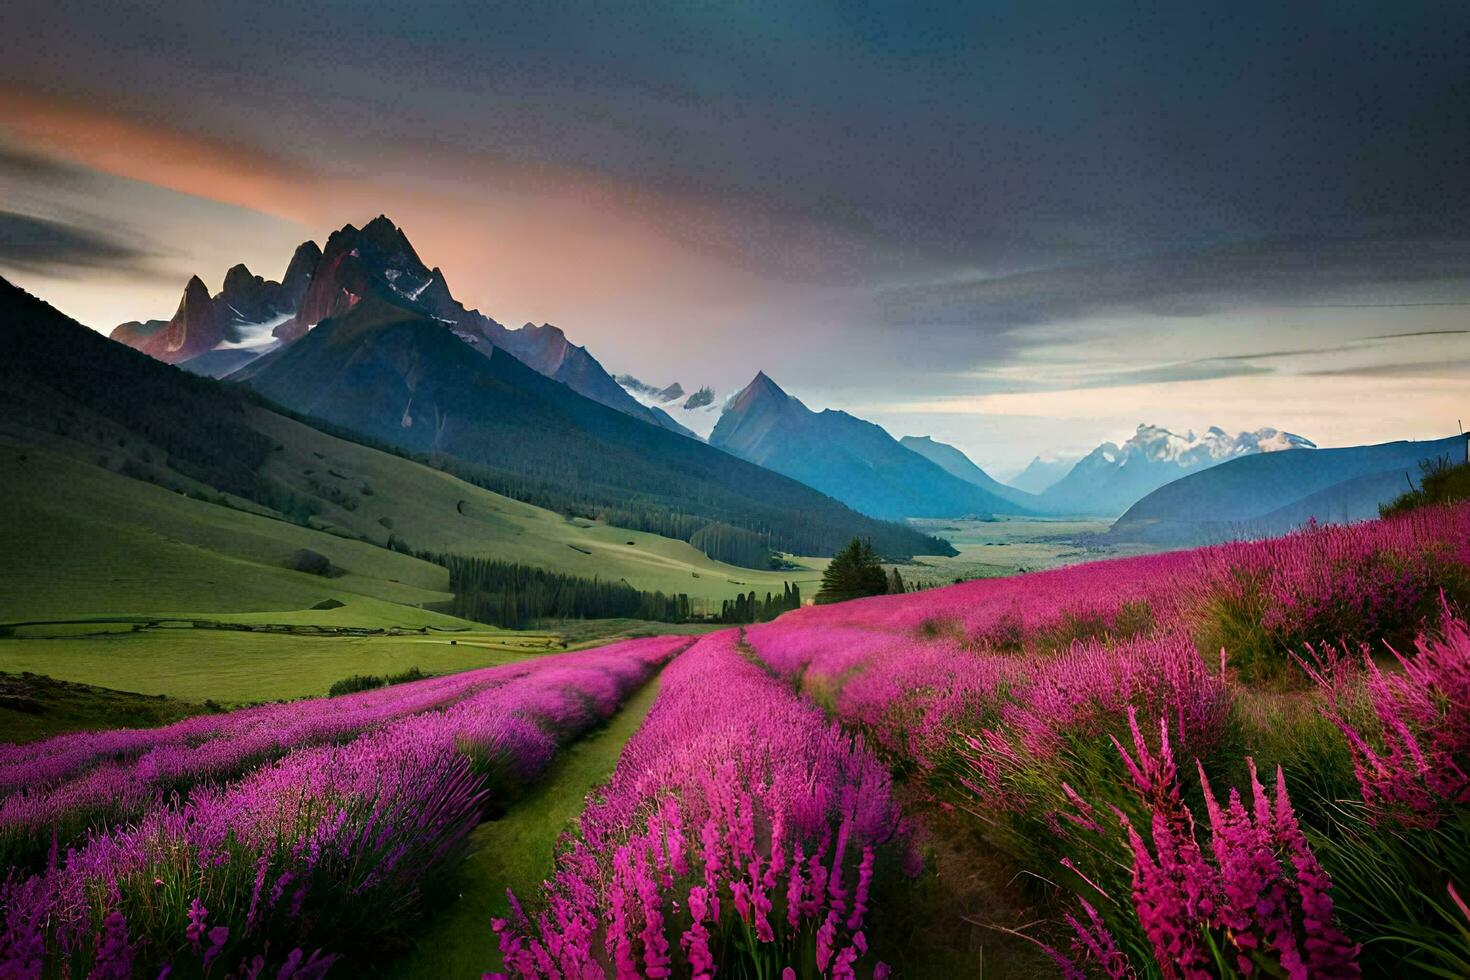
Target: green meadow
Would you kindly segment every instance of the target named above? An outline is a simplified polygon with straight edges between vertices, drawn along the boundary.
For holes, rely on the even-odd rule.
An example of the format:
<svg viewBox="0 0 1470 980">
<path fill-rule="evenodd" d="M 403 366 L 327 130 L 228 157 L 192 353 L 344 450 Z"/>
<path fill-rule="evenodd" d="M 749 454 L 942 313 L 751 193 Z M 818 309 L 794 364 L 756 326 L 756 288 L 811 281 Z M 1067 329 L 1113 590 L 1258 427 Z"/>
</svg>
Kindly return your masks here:
<svg viewBox="0 0 1470 980">
<path fill-rule="evenodd" d="M 387 675 L 415 667 L 431 675 L 466 670 L 635 635 L 687 630 L 683 627 L 632 620 L 551 621 L 527 632 L 495 629 L 441 612 L 451 599 L 447 570 L 384 545 L 478 554 L 699 597 L 714 603 L 740 592 L 780 591 L 787 580 L 815 592 L 821 562 L 793 571 L 763 573 L 715 562 L 681 541 L 563 516 L 497 495 L 420 464 L 334 438 L 268 412 L 260 420 L 282 447 L 269 464 L 273 476 L 321 506 L 307 527 L 232 497 L 199 499 L 92 462 L 70 441 L 43 447 L 0 440 L 0 498 L 7 502 L 0 538 L 0 671 L 19 693 L 0 698 L 0 738 L 27 739 L 81 727 L 163 723 L 213 705 L 224 706 L 324 695 L 334 682 L 355 674 Z"/>
</svg>

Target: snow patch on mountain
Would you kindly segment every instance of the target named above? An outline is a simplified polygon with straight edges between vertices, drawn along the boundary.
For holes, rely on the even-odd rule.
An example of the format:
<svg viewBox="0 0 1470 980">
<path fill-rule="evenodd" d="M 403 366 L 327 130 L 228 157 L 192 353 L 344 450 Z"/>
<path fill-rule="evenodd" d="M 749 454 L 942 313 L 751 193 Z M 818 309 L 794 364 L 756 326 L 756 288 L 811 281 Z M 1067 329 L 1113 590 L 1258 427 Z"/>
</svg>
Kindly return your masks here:
<svg viewBox="0 0 1470 980">
<path fill-rule="evenodd" d="M 244 350 L 262 354 L 279 347 L 280 341 L 274 334 L 275 328 L 294 317 L 294 311 L 288 311 L 261 322 L 247 322 L 242 319 L 232 323 L 228 329 L 234 337 L 222 341 L 215 346 L 215 350 Z"/>
<path fill-rule="evenodd" d="M 643 382 L 628 373 L 615 377 L 618 384 L 642 405 L 664 411 L 675 421 L 707 441 L 729 401 L 729 396 L 718 398 L 713 390 L 705 385 L 689 395 L 678 381 L 661 388 Z"/>
<path fill-rule="evenodd" d="M 1134 435 L 1120 446 L 1108 442 L 1099 447 L 1105 461 L 1122 466 L 1142 460 L 1158 463 L 1174 462 L 1181 469 L 1191 469 L 1204 465 L 1212 465 L 1241 455 L 1304 448 L 1316 448 L 1315 443 L 1298 435 L 1268 427 L 1231 436 L 1218 426 L 1211 426 L 1201 436 L 1190 430 L 1181 435 L 1160 426 L 1140 424 Z"/>
</svg>

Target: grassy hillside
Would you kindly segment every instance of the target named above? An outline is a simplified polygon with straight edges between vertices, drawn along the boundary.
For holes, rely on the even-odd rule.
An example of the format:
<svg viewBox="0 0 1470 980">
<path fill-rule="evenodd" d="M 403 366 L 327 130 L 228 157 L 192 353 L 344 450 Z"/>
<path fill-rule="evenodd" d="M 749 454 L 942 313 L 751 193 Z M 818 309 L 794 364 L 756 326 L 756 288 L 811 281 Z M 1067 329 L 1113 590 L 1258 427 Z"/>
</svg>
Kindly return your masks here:
<svg viewBox="0 0 1470 980">
<path fill-rule="evenodd" d="M 329 599 L 346 604 L 358 625 L 465 626 L 464 622 L 419 608 L 448 600 L 448 576 L 443 568 L 382 548 L 192 498 L 46 450 L 0 443 L 0 494 L 6 502 L 7 518 L 0 526 L 0 546 L 7 558 L 0 566 L 0 622 L 115 614 L 194 612 L 198 614 L 304 610 Z M 327 576 L 292 570 L 294 556 L 304 549 L 327 557 L 335 571 Z"/>
<path fill-rule="evenodd" d="M 193 611 L 207 613 L 306 609 L 327 598 L 345 602 L 384 625 L 445 625 L 431 613 L 380 610 L 369 600 L 414 607 L 448 601 L 448 574 L 443 568 L 382 547 L 393 541 L 426 550 L 481 554 L 576 575 L 626 581 L 639 589 L 686 593 L 715 604 L 740 592 L 781 591 L 783 580 L 813 587 L 821 575 L 817 567 L 765 573 L 714 562 L 684 542 L 560 515 L 494 494 L 427 467 L 319 433 L 298 423 L 258 410 L 262 430 L 281 440 L 265 471 L 283 485 L 303 488 L 312 480 L 356 495 L 351 511 L 324 496 L 313 528 L 193 498 L 144 481 L 133 480 L 59 450 L 24 446 L 0 435 L 0 488 L 12 516 L 0 528 L 0 544 L 11 557 L 0 569 L 0 622 L 102 614 Z M 301 549 L 323 554 L 341 574 L 323 578 L 287 568 Z"/>
<path fill-rule="evenodd" d="M 41 675 L 0 673 L 0 742 L 26 742 L 80 730 L 123 727 L 160 727 L 207 710 L 201 705 L 172 698 L 116 691 L 91 685 L 63 682 Z"/>
<path fill-rule="evenodd" d="M 777 572 L 752 570 L 715 561 L 684 541 L 560 514 L 491 492 L 450 475 L 387 453 L 334 437 L 277 414 L 258 409 L 251 414 L 251 424 L 283 447 L 266 462 L 262 472 L 299 495 L 318 487 L 319 521 L 386 546 L 392 540 L 416 550 L 488 556 L 569 574 L 625 581 L 641 590 L 685 594 L 715 603 L 743 591 L 781 591 L 783 580 L 800 584 L 805 592 L 821 578 L 817 566 Z"/>
<path fill-rule="evenodd" d="M 0 363 L 7 410 L 0 414 L 0 444 L 30 461 L 0 476 L 11 510 L 3 532 L 8 552 L 21 555 L 0 579 L 0 621 L 77 613 L 198 610 L 212 612 L 303 608 L 344 591 L 411 606 L 443 601 L 448 576 L 440 568 L 341 540 L 341 536 L 407 549 L 486 556 L 574 575 L 624 581 L 637 589 L 686 594 L 714 605 L 741 592 L 781 591 L 783 581 L 814 584 L 817 570 L 770 573 L 715 562 L 684 541 L 565 516 L 491 492 L 413 460 L 338 437 L 278 414 L 239 390 L 188 375 L 88 331 L 0 280 L 0 330 L 23 355 Z M 301 548 L 317 551 L 351 574 L 323 581 L 280 574 L 283 559 Z M 262 565 L 237 580 L 219 556 Z M 251 512 L 334 533 L 331 537 L 285 522 L 250 519 Z"/>
</svg>

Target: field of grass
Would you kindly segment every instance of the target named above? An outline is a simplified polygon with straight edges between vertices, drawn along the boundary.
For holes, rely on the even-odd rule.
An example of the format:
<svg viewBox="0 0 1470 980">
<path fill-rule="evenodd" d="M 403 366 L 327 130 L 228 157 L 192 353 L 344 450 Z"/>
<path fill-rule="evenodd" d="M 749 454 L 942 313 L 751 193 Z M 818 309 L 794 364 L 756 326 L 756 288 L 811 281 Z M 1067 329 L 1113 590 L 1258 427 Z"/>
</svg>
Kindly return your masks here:
<svg viewBox="0 0 1470 980">
<path fill-rule="evenodd" d="M 69 683 L 34 674 L 0 674 L 0 742 L 27 742 L 75 731 L 123 727 L 160 727 L 206 710 L 202 705 L 167 697 L 120 692 L 90 685 Z"/>
<path fill-rule="evenodd" d="M 417 667 L 429 674 L 442 674 L 505 663 L 562 649 L 562 640 L 553 634 L 481 630 L 454 634 L 439 633 L 366 636 L 321 636 L 163 626 L 149 629 L 62 636 L 0 639 L 0 671 L 15 673 L 27 671 L 65 681 L 146 695 L 163 695 L 188 701 L 230 704 L 324 695 L 333 682 L 355 674 L 386 675 Z"/>
<path fill-rule="evenodd" d="M 1143 549 L 1126 550 L 1092 543 L 1089 538 L 1107 530 L 1110 521 L 1087 519 L 1060 519 L 1001 517 L 991 521 L 939 519 L 915 519 L 908 522 L 921 531 L 948 539 L 959 553 L 955 557 L 917 556 L 912 562 L 898 565 L 901 575 L 908 581 L 948 584 L 957 579 L 986 578 L 1059 567 L 1097 559 L 1142 553 Z"/>
<path fill-rule="evenodd" d="M 0 474 L 0 496 L 5 500 L 6 518 L 0 526 L 0 623 L 111 614 L 178 613 L 188 609 L 210 614 L 307 609 L 328 598 L 343 603 L 372 620 L 422 626 L 424 613 L 416 607 L 449 600 L 447 570 L 376 546 L 191 498 L 47 450 L 5 448 Z M 323 554 L 340 573 L 322 577 L 291 569 L 292 559 L 301 549 Z M 443 616 L 438 621 L 447 626 L 458 621 Z"/>
</svg>

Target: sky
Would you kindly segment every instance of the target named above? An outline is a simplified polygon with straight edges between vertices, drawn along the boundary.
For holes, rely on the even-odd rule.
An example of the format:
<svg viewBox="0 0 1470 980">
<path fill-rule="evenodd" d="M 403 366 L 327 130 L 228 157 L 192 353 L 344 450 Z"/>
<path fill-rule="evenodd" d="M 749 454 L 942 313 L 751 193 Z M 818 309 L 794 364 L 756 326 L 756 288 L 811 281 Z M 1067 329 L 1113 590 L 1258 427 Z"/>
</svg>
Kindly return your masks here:
<svg viewBox="0 0 1470 980">
<path fill-rule="evenodd" d="M 931 434 L 1003 473 L 1039 454 L 1077 454 L 1146 422 L 1183 430 L 1284 428 L 1330 446 L 1454 433 L 1470 364 L 1470 5 L 1452 2 L 904 3 L 259 3 L 10 0 L 0 11 L 0 272 L 96 329 L 171 314 L 190 274 L 216 289 L 233 263 L 278 278 L 297 243 L 387 213 L 464 301 L 505 323 L 556 322 L 614 372 L 729 393 L 762 369 L 813 407 L 848 409 L 901 434 Z"/>
</svg>

